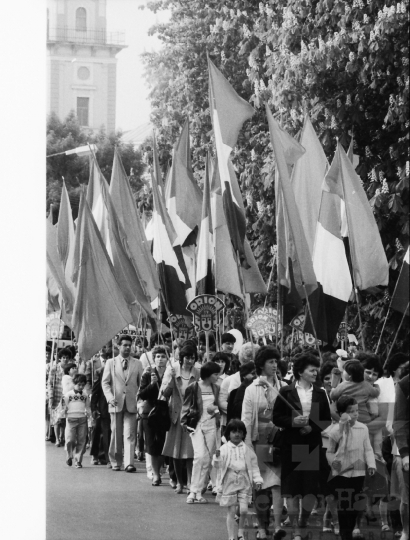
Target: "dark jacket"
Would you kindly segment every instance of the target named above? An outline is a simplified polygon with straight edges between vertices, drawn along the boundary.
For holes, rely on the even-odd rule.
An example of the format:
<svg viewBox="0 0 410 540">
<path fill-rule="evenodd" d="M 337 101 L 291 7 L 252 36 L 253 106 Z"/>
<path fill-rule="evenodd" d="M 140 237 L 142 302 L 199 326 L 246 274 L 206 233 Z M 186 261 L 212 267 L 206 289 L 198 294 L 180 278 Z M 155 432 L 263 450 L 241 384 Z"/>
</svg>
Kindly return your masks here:
<svg viewBox="0 0 410 540">
<path fill-rule="evenodd" d="M 95 373 L 95 378 L 94 383 L 92 388 L 91 403 L 91 412 L 98 411 L 100 414 L 101 418 L 110 418 L 108 407 L 108 403 L 103 392 L 101 382 L 104 369 L 102 366 L 101 368 L 97 369 Z"/>
<path fill-rule="evenodd" d="M 401 457 L 403 458 L 409 455 L 409 375 L 407 375 L 396 384 L 396 396 L 394 410 L 394 418 L 393 423 L 394 437 Z"/>
<path fill-rule="evenodd" d="M 147 415 L 152 408 L 156 405 L 158 398 L 159 394 L 159 390 L 161 386 L 162 380 L 156 368 L 154 368 L 153 371 L 156 375 L 159 381 L 155 383 L 151 383 L 151 375 L 152 371 L 147 371 L 143 373 L 139 390 L 138 395 L 138 399 L 146 401 L 149 406 L 143 411 Z"/>
<path fill-rule="evenodd" d="M 183 404 L 181 414 L 181 425 L 185 425 L 190 407 L 193 393 L 197 390 L 197 408 L 199 412 L 199 419 L 202 415 L 203 411 L 202 392 L 197 382 L 196 382 L 189 385 L 186 390 Z M 215 384 L 210 384 L 214 395 L 214 405 L 218 406 L 219 386 Z M 195 429 L 197 424 L 194 426 L 190 426 Z"/>
<path fill-rule="evenodd" d="M 241 419 L 242 410 L 242 406 L 246 389 L 254 381 L 245 378 L 239 387 L 231 391 L 228 398 L 227 413 L 227 425 L 230 420 L 236 418 Z"/>
</svg>

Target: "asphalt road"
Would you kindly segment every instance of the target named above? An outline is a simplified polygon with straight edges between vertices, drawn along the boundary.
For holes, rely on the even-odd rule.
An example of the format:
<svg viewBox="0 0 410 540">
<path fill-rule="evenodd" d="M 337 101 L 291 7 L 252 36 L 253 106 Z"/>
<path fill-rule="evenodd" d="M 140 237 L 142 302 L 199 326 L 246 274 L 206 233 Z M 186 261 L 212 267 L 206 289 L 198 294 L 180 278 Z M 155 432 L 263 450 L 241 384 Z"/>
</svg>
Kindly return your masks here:
<svg viewBox="0 0 410 540">
<path fill-rule="evenodd" d="M 114 472 L 104 466 L 91 465 L 88 449 L 83 461 L 83 469 L 76 469 L 65 464 L 65 451 L 47 442 L 46 454 L 47 516 L 46 520 L 47 540 L 227 540 L 226 519 L 226 511 L 219 506 L 209 491 L 205 496 L 210 503 L 206 505 L 186 505 L 186 495 L 176 495 L 168 483 L 168 475 L 163 476 L 163 485 L 159 487 L 151 487 L 151 481 L 146 477 L 145 464 L 137 464 L 138 473 Z M 341 540 L 332 533 L 322 533 L 321 519 L 311 518 L 306 532 L 308 540 Z M 380 525 L 375 523 L 362 529 L 366 540 L 393 540 L 393 533 L 384 534 L 380 533 Z M 245 534 L 246 540 L 254 540 L 255 536 L 253 508 L 249 508 L 249 527 Z M 291 532 L 288 528 L 285 540 L 291 540 Z"/>
</svg>

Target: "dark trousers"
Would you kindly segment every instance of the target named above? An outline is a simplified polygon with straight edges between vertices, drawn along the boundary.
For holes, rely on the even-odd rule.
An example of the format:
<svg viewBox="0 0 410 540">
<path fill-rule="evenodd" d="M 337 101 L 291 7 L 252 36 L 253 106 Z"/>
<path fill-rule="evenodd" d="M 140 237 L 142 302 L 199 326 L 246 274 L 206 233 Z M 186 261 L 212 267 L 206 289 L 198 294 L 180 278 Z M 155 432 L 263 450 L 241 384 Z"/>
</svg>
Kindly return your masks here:
<svg viewBox="0 0 410 540">
<path fill-rule="evenodd" d="M 142 420 L 140 417 L 137 421 L 137 448 L 139 453 L 144 454 L 144 433 L 143 429 Z"/>
<path fill-rule="evenodd" d="M 103 417 L 99 417 L 97 420 L 92 432 L 92 438 L 91 442 L 90 455 L 91 455 L 98 459 L 105 459 L 106 462 L 109 463 L 109 450 L 111 435 L 110 417 L 107 418 Z"/>
<path fill-rule="evenodd" d="M 331 481 L 332 492 L 338 502 L 337 507 L 341 540 L 352 540 L 352 533 L 354 529 L 357 515 L 359 511 L 365 508 L 365 497 L 360 495 L 362 491 L 365 477 L 361 476 L 348 478 L 343 476 L 336 476 Z"/>
</svg>

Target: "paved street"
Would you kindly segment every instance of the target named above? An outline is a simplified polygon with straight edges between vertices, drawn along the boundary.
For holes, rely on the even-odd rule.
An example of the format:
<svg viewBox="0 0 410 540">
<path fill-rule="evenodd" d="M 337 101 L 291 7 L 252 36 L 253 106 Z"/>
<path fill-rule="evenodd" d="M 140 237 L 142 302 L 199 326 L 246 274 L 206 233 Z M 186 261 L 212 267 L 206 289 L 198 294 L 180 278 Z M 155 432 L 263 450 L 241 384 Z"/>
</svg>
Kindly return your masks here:
<svg viewBox="0 0 410 540">
<path fill-rule="evenodd" d="M 83 469 L 69 468 L 65 463 L 65 451 L 47 442 L 46 452 L 47 494 L 47 540 L 189 540 L 224 540 L 228 539 L 225 522 L 226 514 L 215 501 L 214 497 L 207 493 L 208 505 L 189 505 L 185 503 L 186 495 L 176 495 L 168 484 L 168 475 L 163 476 L 164 486 L 153 488 L 145 473 L 145 466 L 138 464 L 138 473 L 130 474 L 122 472 L 115 473 L 103 466 L 91 466 L 88 451 L 83 460 Z M 311 519 L 307 538 L 314 540 L 334 540 L 338 538 L 331 533 L 321 533 L 321 520 Z M 379 524 L 363 529 L 366 540 L 393 540 L 392 532 L 382 535 Z M 255 529 L 251 526 L 247 532 L 247 540 L 255 540 Z M 253 525 L 254 515 L 251 507 L 249 522 Z M 286 540 L 292 538 L 288 528 Z"/>
</svg>

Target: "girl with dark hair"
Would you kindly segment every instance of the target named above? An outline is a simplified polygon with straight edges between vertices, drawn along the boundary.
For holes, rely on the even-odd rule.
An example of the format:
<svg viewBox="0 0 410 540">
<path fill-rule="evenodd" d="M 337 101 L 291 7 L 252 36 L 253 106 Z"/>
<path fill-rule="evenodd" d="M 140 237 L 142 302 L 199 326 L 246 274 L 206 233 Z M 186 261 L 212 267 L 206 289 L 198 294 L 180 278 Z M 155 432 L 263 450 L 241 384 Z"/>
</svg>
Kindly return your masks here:
<svg viewBox="0 0 410 540">
<path fill-rule="evenodd" d="M 255 366 L 257 377 L 246 389 L 242 406 L 242 420 L 246 426 L 247 432 L 245 441 L 247 445 L 255 451 L 263 481 L 262 489 L 254 494 L 255 506 L 258 522 L 258 539 L 266 538 L 269 525 L 270 504 L 266 504 L 266 500 L 272 499 L 275 522 L 275 540 L 281 538 L 286 534 L 281 527 L 281 517 L 283 506 L 283 502 L 280 490 L 280 466 L 273 462 L 273 453 L 269 452 L 272 442 L 277 430 L 272 420 L 272 412 L 279 390 L 288 385 L 278 380 L 276 375 L 277 363 L 280 358 L 279 352 L 273 346 L 263 346 L 258 351 L 255 358 Z"/>
<path fill-rule="evenodd" d="M 174 363 L 166 369 L 162 383 L 161 392 L 164 397 L 169 400 L 169 406 L 171 418 L 171 426 L 166 436 L 165 443 L 162 454 L 173 460 L 177 482 L 175 490 L 175 494 L 182 494 L 184 482 L 183 479 L 184 465 L 186 464 L 187 476 L 187 484 L 189 489 L 191 481 L 194 452 L 191 440 L 187 432 L 181 428 L 181 412 L 186 390 L 189 385 L 199 380 L 200 376 L 200 372 L 194 365 L 197 359 L 197 352 L 195 347 L 188 344 L 180 349 L 179 354 L 179 361 Z"/>
<path fill-rule="evenodd" d="M 228 377 L 228 372 L 230 368 L 230 364 L 231 364 L 229 355 L 223 352 L 217 352 L 213 358 L 212 361 L 217 364 L 220 365 L 220 373 L 218 379 L 218 384 L 221 385 L 223 380 L 227 377 Z"/>
<path fill-rule="evenodd" d="M 200 380 L 189 385 L 186 390 L 181 415 L 181 423 L 190 434 L 194 452 L 194 456 L 190 492 L 187 499 L 187 504 L 200 503 L 204 504 L 208 501 L 201 494 L 206 488 L 206 482 L 211 464 L 212 457 L 216 449 L 217 436 L 220 426 L 220 414 L 218 404 L 219 387 L 217 383 L 220 368 L 218 364 L 211 362 L 207 362 L 200 369 Z"/>
<path fill-rule="evenodd" d="M 214 468 L 218 471 L 217 492 L 220 505 L 228 508 L 227 525 L 229 540 L 244 540 L 244 526 L 249 504 L 252 498 L 252 487 L 254 483 L 256 491 L 260 490 L 263 480 L 260 473 L 254 451 L 243 443 L 246 433 L 246 428 L 243 422 L 238 419 L 234 419 L 229 422 L 226 428 L 225 435 L 228 442 L 221 449 L 216 451 L 213 461 Z M 237 505 L 239 505 L 240 513 L 238 531 L 236 531 L 235 516 Z"/>
<path fill-rule="evenodd" d="M 282 496 L 287 497 L 288 511 L 294 530 L 294 540 L 302 540 L 300 528 L 306 527 L 308 517 L 313 508 L 319 494 L 327 495 L 326 485 L 330 470 L 322 444 L 322 431 L 330 425 L 331 421 L 329 402 L 325 391 L 316 384 L 317 375 L 320 367 L 320 362 L 317 357 L 309 354 L 299 354 L 294 359 L 293 371 L 295 380 L 291 385 L 280 388 L 280 398 L 276 399 L 273 409 L 273 421 L 275 425 L 283 428 L 281 446 L 281 488 Z M 303 501 L 301 521 L 298 520 L 300 499 Z"/>
</svg>

